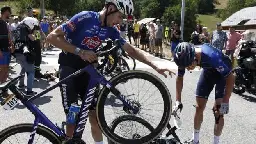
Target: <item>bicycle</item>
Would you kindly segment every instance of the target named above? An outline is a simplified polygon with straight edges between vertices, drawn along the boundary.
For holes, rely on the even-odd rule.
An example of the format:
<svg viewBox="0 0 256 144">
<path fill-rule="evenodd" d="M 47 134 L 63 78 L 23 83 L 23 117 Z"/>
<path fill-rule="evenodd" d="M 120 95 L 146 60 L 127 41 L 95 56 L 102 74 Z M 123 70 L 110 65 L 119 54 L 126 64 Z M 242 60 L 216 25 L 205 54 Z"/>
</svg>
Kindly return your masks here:
<svg viewBox="0 0 256 144">
<path fill-rule="evenodd" d="M 181 140 L 180 139 L 176 133 L 176 130 L 180 129 L 181 125 L 180 116 L 179 118 L 178 111 L 180 109 L 177 109 L 173 111 L 172 114 L 174 117 L 174 126 L 171 126 L 171 124 L 169 122 L 167 126 L 168 131 L 165 135 L 161 135 L 165 137 L 164 138 L 159 136 L 157 138 L 150 142 L 150 144 L 182 144 Z M 136 116 L 132 115 L 125 115 L 117 118 L 113 121 L 111 126 L 111 130 L 113 133 L 118 129 L 118 125 L 119 125 L 128 121 L 136 122 L 146 128 L 149 132 L 153 132 L 154 130 L 154 128 L 146 121 Z M 140 139 L 141 135 L 138 130 L 135 130 L 135 133 L 130 136 L 133 139 Z M 109 139 L 108 139 L 108 144 L 117 144 Z M 188 143 L 189 142 L 185 141 L 184 144 Z M 133 122 L 132 126 L 136 125 Z M 167 138 L 170 136 L 172 136 L 172 138 Z M 130 127 L 128 126 L 121 126 L 124 127 Z M 129 133 L 128 131 L 126 134 Z M 145 132 L 145 131 L 146 130 L 142 131 Z"/>
<path fill-rule="evenodd" d="M 81 138 L 87 121 L 89 108 L 93 100 L 97 85 L 100 84 L 104 86 L 100 93 L 98 98 L 96 111 L 97 115 L 98 123 L 103 133 L 110 139 L 118 143 L 127 144 L 135 144 L 148 143 L 157 137 L 162 133 L 164 127 L 168 124 L 171 114 L 171 97 L 169 92 L 167 88 L 161 80 L 152 74 L 148 72 L 140 71 L 133 71 L 125 72 L 121 74 L 116 76 L 109 81 L 107 81 L 104 77 L 93 65 L 88 63 L 89 65 L 82 69 L 81 69 L 60 81 L 56 84 L 46 89 L 40 93 L 30 98 L 25 97 L 23 93 L 19 91 L 15 85 L 17 84 L 18 80 L 25 76 L 19 76 L 13 79 L 5 84 L 0 86 L 0 90 L 4 90 L 9 89 L 15 96 L 10 97 L 4 101 L 3 106 L 7 109 L 11 109 L 16 106 L 19 100 L 35 117 L 34 123 L 26 124 L 19 124 L 9 127 L 5 129 L 0 132 L 0 143 L 2 143 L 6 140 L 11 136 L 20 133 L 31 133 L 27 144 L 32 144 L 35 139 L 35 135 L 38 134 L 46 138 L 50 143 L 57 144 L 86 144 Z M 116 88 L 117 84 L 121 84 L 131 79 L 139 79 L 139 78 L 147 80 L 155 86 L 157 87 L 161 94 L 161 97 L 158 97 L 159 101 L 162 98 L 164 102 L 164 111 L 159 124 L 157 126 L 152 133 L 143 137 L 139 139 L 126 139 L 119 136 L 111 132 L 111 128 L 107 123 L 105 117 L 105 108 L 104 108 L 107 96 L 110 92 L 113 93 L 116 98 L 122 102 L 123 106 L 123 112 L 127 115 L 141 115 L 142 108 L 140 103 L 134 100 L 130 99 L 128 95 L 124 95 Z M 67 80 L 79 75 L 84 72 L 88 72 L 91 76 L 86 95 L 82 98 L 82 102 L 80 110 L 78 117 L 76 121 L 76 127 L 72 138 L 70 139 L 66 136 L 64 128 L 65 123 L 62 123 L 62 127 L 57 126 L 53 124 L 53 122 L 48 119 L 46 115 L 42 112 L 34 105 L 32 101 L 41 96 L 54 89 L 60 85 Z M 97 51 L 97 56 L 107 55 L 121 48 L 119 41 L 115 41 L 115 46 L 108 50 L 104 51 Z"/>
</svg>

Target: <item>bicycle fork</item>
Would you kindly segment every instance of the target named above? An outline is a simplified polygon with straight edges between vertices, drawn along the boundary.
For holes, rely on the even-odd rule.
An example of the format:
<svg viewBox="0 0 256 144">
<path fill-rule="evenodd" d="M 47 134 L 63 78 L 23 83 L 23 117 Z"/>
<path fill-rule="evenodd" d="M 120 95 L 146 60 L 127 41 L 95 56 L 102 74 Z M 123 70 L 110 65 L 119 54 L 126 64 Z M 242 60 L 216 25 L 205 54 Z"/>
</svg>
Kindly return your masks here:
<svg viewBox="0 0 256 144">
<path fill-rule="evenodd" d="M 111 86 L 110 91 L 121 100 L 124 105 L 124 111 L 125 111 L 130 114 L 138 114 L 140 111 L 140 104 L 133 101 L 129 99 L 127 99 L 127 97 L 121 94 L 119 90 L 113 87 L 112 88 Z"/>
<path fill-rule="evenodd" d="M 34 139 L 36 132 L 39 122 L 39 118 L 35 118 L 32 131 L 30 135 L 29 141 L 28 144 L 33 144 Z"/>
</svg>

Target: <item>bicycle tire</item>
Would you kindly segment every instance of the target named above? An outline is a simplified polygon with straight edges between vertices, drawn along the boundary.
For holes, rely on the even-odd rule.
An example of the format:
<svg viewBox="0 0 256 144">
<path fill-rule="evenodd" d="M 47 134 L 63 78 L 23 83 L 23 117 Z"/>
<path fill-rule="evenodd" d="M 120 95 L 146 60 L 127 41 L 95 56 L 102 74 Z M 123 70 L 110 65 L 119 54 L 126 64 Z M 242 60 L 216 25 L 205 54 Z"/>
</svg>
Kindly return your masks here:
<svg viewBox="0 0 256 144">
<path fill-rule="evenodd" d="M 141 118 L 131 115 L 125 115 L 121 116 L 117 118 L 112 122 L 111 130 L 113 133 L 118 124 L 122 123 L 120 122 L 129 121 L 135 121 L 141 124 L 147 128 L 148 130 L 152 132 L 153 130 L 154 132 L 154 129 L 148 122 Z M 114 144 L 116 143 L 112 142 L 108 137 L 108 144 Z"/>
<path fill-rule="evenodd" d="M 110 80 L 110 82 L 114 87 L 118 84 L 128 80 L 129 79 L 138 78 L 142 79 L 147 80 L 156 86 L 159 90 L 162 96 L 164 103 L 164 110 L 163 115 L 160 122 L 157 127 L 156 127 L 152 133 L 140 139 L 126 139 L 122 138 L 115 134 L 111 132 L 111 128 L 107 125 L 104 114 L 104 105 L 108 94 L 109 94 L 110 90 L 105 86 L 103 88 L 100 93 L 97 104 L 96 110 L 98 122 L 99 126 L 104 134 L 113 141 L 117 143 L 128 144 L 144 144 L 148 143 L 153 140 L 161 134 L 166 127 L 170 119 L 171 115 L 171 106 L 172 108 L 171 96 L 165 84 L 158 78 L 154 75 L 148 72 L 137 70 L 133 70 L 135 71 L 128 71 L 114 77 Z"/>
<path fill-rule="evenodd" d="M 19 124 L 11 126 L 5 129 L 0 132 L 0 143 L 1 143 L 6 139 L 11 136 L 18 133 L 31 132 L 32 132 L 33 128 L 33 124 L 28 124 L 28 123 L 26 124 Z M 38 125 L 36 132 L 36 133 L 41 135 L 48 139 L 48 140 L 54 144 L 61 144 L 61 141 L 59 137 L 53 132 L 49 129 L 45 127 Z"/>
<path fill-rule="evenodd" d="M 135 59 L 129 56 L 132 60 L 133 62 L 133 66 L 132 70 L 135 70 L 136 66 L 136 62 Z"/>
</svg>

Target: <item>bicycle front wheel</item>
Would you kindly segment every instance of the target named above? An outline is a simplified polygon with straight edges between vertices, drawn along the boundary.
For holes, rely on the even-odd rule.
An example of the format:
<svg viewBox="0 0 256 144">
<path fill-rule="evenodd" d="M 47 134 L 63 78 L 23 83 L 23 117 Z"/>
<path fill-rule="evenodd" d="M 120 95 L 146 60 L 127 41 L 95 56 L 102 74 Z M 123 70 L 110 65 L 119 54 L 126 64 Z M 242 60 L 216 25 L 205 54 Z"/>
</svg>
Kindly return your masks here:
<svg viewBox="0 0 256 144">
<path fill-rule="evenodd" d="M 150 142 L 160 135 L 165 128 L 168 123 L 170 119 L 171 113 L 171 107 L 172 107 L 170 94 L 167 88 L 163 82 L 158 78 L 152 74 L 148 72 L 140 71 L 136 70 L 134 71 L 128 71 L 116 76 L 110 80 L 112 87 L 114 87 L 120 91 L 122 95 L 126 97 L 132 104 L 136 105 L 141 110 L 136 114 L 132 114 L 129 109 L 117 97 L 113 95 L 107 87 L 103 88 L 99 96 L 97 104 L 97 116 L 99 125 L 103 132 L 108 138 L 117 143 L 128 144 L 142 144 Z M 148 122 L 155 130 L 145 135 L 137 139 L 128 138 L 120 136 L 112 130 L 111 131 L 112 123 L 116 117 L 122 116 L 123 115 L 134 115 Z M 149 105 L 144 103 L 149 102 Z M 135 94 L 136 91 L 139 94 Z M 121 127 L 124 129 L 127 127 Z M 136 84 L 138 81 L 138 85 Z M 128 86 L 128 88 L 125 87 Z"/>
<path fill-rule="evenodd" d="M 31 131 L 32 133 L 33 128 L 33 124 L 19 124 L 7 128 L 0 132 L 0 143 L 3 144 L 15 143 L 16 144 L 18 143 L 23 144 L 28 143 L 30 136 Z M 38 144 L 36 143 L 43 144 L 61 144 L 61 140 L 59 139 L 57 135 L 50 130 L 44 127 L 39 125 L 37 128 L 33 144 Z"/>
</svg>

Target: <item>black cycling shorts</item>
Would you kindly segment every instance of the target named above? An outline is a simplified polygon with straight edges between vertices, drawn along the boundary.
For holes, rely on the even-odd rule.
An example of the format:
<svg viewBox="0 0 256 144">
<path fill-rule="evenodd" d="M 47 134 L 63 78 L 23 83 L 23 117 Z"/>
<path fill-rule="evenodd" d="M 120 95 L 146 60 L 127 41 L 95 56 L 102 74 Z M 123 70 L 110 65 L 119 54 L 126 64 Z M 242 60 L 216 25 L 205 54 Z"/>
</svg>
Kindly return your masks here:
<svg viewBox="0 0 256 144">
<path fill-rule="evenodd" d="M 209 96 L 215 85 L 215 99 L 222 98 L 224 97 L 225 88 L 226 84 L 226 78 L 221 75 L 216 69 L 203 69 L 200 76 L 198 83 L 197 82 L 196 96 L 199 97 L 203 98 L 208 99 Z"/>
<path fill-rule="evenodd" d="M 62 102 L 64 109 L 65 113 L 67 114 L 72 103 L 78 103 L 79 96 L 82 100 L 86 94 L 87 86 L 88 86 L 89 78 L 90 77 L 88 73 L 84 73 L 80 75 L 70 79 L 63 83 L 60 87 L 60 89 L 62 97 Z M 60 66 L 59 68 L 60 76 L 60 80 L 61 80 L 72 74 L 77 71 L 76 69 L 66 66 Z M 96 90 L 95 95 L 95 99 L 92 103 L 90 109 L 91 110 L 95 110 L 96 108 L 96 104 L 98 96 L 98 92 Z"/>
</svg>

